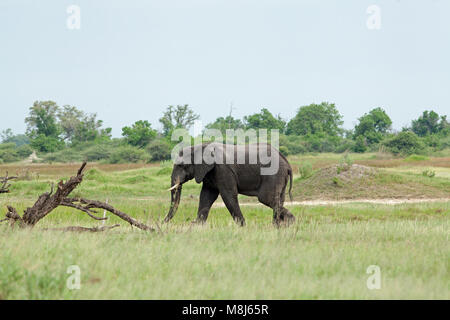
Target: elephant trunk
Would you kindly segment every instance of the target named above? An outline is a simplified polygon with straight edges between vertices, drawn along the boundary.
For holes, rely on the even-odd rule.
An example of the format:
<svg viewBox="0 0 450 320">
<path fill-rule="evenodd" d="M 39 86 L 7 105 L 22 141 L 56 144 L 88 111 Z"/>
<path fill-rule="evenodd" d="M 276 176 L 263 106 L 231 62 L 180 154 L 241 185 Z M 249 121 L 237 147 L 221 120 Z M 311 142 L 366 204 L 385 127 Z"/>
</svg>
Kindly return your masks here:
<svg viewBox="0 0 450 320">
<path fill-rule="evenodd" d="M 176 212 L 178 208 L 178 206 L 180 202 L 182 187 L 182 186 L 179 182 L 177 183 L 172 183 L 171 198 L 171 204 L 169 212 L 166 217 L 165 216 L 164 222 L 168 222 L 172 219 Z"/>
</svg>

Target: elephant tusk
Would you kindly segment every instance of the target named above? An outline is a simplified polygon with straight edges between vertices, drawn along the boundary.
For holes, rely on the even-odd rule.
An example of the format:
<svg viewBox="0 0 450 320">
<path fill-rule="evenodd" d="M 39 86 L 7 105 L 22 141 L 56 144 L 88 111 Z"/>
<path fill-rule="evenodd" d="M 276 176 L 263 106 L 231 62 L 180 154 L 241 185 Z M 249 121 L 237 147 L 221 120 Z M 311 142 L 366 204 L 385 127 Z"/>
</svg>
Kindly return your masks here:
<svg viewBox="0 0 450 320">
<path fill-rule="evenodd" d="M 176 184 L 167 190 L 167 191 L 171 191 L 178 188 L 179 187 L 179 183 Z"/>
</svg>

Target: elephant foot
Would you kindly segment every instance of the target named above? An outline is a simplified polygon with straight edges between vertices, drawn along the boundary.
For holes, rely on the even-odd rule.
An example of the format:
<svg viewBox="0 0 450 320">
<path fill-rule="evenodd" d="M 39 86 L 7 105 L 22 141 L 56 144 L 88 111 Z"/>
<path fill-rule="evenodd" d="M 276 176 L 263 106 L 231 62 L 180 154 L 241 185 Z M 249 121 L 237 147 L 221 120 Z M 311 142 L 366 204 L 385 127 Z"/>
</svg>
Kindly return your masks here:
<svg viewBox="0 0 450 320">
<path fill-rule="evenodd" d="M 278 228 L 279 227 L 286 227 L 294 223 L 295 223 L 295 216 L 290 213 L 291 212 L 286 212 L 279 217 L 279 219 L 274 219 L 273 222 L 274 226 Z"/>
<path fill-rule="evenodd" d="M 202 225 L 206 223 L 206 219 L 197 219 L 199 218 L 195 219 L 195 220 L 191 222 L 191 224 L 200 225 Z"/>
<path fill-rule="evenodd" d="M 234 220 L 238 226 L 243 227 L 247 226 L 246 225 L 246 223 L 244 219 L 242 218 L 235 218 Z"/>
</svg>

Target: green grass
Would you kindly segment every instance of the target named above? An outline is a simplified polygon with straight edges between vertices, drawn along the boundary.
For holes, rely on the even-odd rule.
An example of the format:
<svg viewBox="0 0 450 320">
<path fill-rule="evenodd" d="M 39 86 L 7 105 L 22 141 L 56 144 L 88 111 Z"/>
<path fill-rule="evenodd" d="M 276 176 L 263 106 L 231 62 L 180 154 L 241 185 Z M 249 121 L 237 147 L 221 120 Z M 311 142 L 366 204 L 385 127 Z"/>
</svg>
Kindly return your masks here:
<svg viewBox="0 0 450 320">
<path fill-rule="evenodd" d="M 417 204 L 381 205 L 357 203 L 320 206 L 288 206 L 289 210 L 297 217 L 296 224 L 286 228 L 277 229 L 272 226 L 272 210 L 263 206 L 243 206 L 242 210 L 247 223 L 245 228 L 236 227 L 225 207 L 214 206 L 206 225 L 201 226 L 191 225 L 196 216 L 200 185 L 191 181 L 184 186 L 179 210 L 170 224 L 159 224 L 169 209 L 170 166 L 166 162 L 161 166 L 153 165 L 140 167 L 89 165 L 83 182 L 72 195 L 105 201 L 143 222 L 156 227 L 157 232 L 147 233 L 133 228 L 109 213 L 107 225 L 119 223 L 121 227 L 102 233 L 66 233 L 42 229 L 69 226 L 97 226 L 101 224 L 79 211 L 64 207 L 58 208 L 44 219 L 32 230 L 11 229 L 6 223 L 0 224 L 0 299 L 449 299 L 450 272 L 449 225 L 450 201 Z M 372 155 L 350 155 L 356 164 L 366 160 L 375 167 L 384 167 L 365 180 L 348 182 L 341 176 L 339 185 L 333 185 L 332 177 L 320 177 L 321 167 L 339 163 L 343 155 L 308 155 L 291 159 L 295 167 L 308 160 L 314 168 L 313 176 L 305 179 L 295 178 L 294 189 L 295 200 L 349 197 L 355 199 L 414 195 L 428 198 L 449 197 L 450 170 L 442 159 L 419 160 L 405 163 L 402 159 L 388 160 L 371 159 Z M 30 167 L 35 171 L 12 184 L 11 193 L 0 195 L 0 208 L 8 204 L 17 208 L 19 213 L 36 201 L 38 195 L 49 190 L 51 183 L 74 174 L 77 166 L 56 166 Z M 70 290 L 66 287 L 67 267 L 77 264 L 81 269 L 81 290 Z M 366 268 L 377 264 L 381 269 L 381 290 L 368 290 Z M 436 176 L 432 178 L 422 176 L 423 167 L 436 170 Z M 256 201 L 252 198 L 240 196 L 241 201 Z M 0 220 L 6 210 L 0 209 Z M 312 183 L 314 176 L 317 184 Z"/>
<path fill-rule="evenodd" d="M 214 209 L 206 226 L 191 226 L 188 221 L 194 218 L 195 205 L 182 205 L 174 223 L 162 226 L 162 232 L 150 234 L 124 226 L 114 231 L 96 234 L 63 233 L 58 231 L 26 230 L 13 230 L 5 226 L 0 227 L 0 235 L 3 239 L 0 246 L 0 296 L 5 299 L 129 299 L 337 299 L 416 299 L 448 299 L 449 272 L 448 215 L 450 208 L 449 203 L 389 206 L 357 204 L 331 207 L 293 208 L 298 220 L 297 225 L 279 230 L 271 226 L 271 211 L 260 207 L 246 207 L 244 211 L 248 224 L 245 229 L 235 226 L 226 210 L 221 208 Z M 89 225 L 96 224 L 83 216 L 68 209 L 62 209 L 39 227 L 53 226 L 57 223 Z M 382 286 L 380 290 L 368 290 L 366 286 L 368 265 L 377 265 L 381 268 Z M 71 264 L 81 267 L 81 290 L 66 289 L 67 269 Z M 118 203 L 143 220 L 149 218 L 133 203 Z M 153 212 L 153 219 L 157 219 L 157 213 Z"/>
<path fill-rule="evenodd" d="M 404 161 L 408 162 L 415 161 L 420 161 L 429 160 L 429 158 L 428 157 L 423 155 L 418 155 L 415 154 L 411 155 L 405 158 Z"/>
</svg>

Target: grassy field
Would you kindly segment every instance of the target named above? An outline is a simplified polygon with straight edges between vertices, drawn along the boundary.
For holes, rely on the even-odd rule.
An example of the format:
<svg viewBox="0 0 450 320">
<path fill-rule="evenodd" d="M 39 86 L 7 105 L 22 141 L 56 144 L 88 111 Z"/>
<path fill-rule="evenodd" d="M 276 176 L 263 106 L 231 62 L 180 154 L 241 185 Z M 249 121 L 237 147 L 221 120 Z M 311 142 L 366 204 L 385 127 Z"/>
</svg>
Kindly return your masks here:
<svg viewBox="0 0 450 320">
<path fill-rule="evenodd" d="M 242 208 L 248 225 L 241 229 L 233 223 L 227 210 L 219 205 L 213 208 L 206 225 L 197 226 L 190 223 L 195 217 L 200 186 L 191 181 L 185 185 L 178 213 L 169 225 L 158 224 L 169 208 L 169 194 L 164 190 L 169 186 L 170 164 L 152 165 L 112 165 L 90 164 L 83 182 L 73 195 L 110 202 L 117 208 L 144 222 L 158 227 L 157 232 L 149 233 L 134 229 L 115 217 L 110 217 L 106 224 L 120 223 L 122 227 L 101 233 L 68 233 L 42 230 L 47 227 L 59 227 L 72 225 L 93 226 L 102 225 L 81 212 L 66 208 L 58 208 L 32 230 L 12 229 L 4 223 L 0 227 L 0 299 L 290 299 L 449 299 L 450 274 L 449 269 L 450 158 L 446 155 L 434 158 L 387 159 L 375 154 L 350 155 L 355 164 L 373 167 L 374 172 L 346 180 L 345 173 L 336 173 L 329 167 L 340 163 L 342 155 L 324 154 L 289 158 L 295 171 L 294 200 L 327 199 L 355 199 L 355 203 L 316 206 L 290 205 L 290 209 L 297 218 L 296 224 L 287 228 L 275 229 L 272 225 L 272 211 L 266 207 L 249 205 Z M 39 194 L 49 190 L 50 183 L 74 174 L 80 165 L 26 165 L 0 165 L 0 176 L 6 170 L 21 177 L 11 188 L 11 193 L 0 195 L 0 206 L 13 205 L 20 211 L 33 204 Z M 431 203 L 389 205 L 358 203 L 357 199 L 392 198 L 441 198 Z M 378 265 L 381 271 L 381 289 L 369 290 L 365 284 L 369 276 L 366 271 L 370 265 Z M 81 272 L 81 289 L 69 290 L 66 285 L 70 265 L 79 265 Z M 308 161 L 315 170 L 310 178 L 303 179 L 298 174 L 298 168 Z M 432 178 L 422 176 L 423 170 L 433 170 L 436 175 Z M 254 202 L 253 198 L 241 197 L 242 202 Z M 336 176 L 342 181 L 339 185 L 334 183 Z"/>
</svg>

